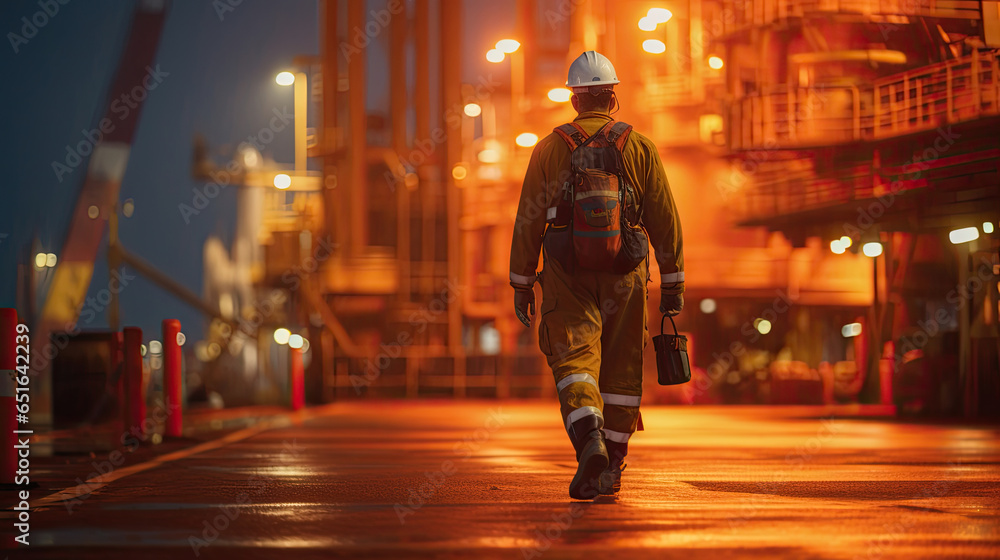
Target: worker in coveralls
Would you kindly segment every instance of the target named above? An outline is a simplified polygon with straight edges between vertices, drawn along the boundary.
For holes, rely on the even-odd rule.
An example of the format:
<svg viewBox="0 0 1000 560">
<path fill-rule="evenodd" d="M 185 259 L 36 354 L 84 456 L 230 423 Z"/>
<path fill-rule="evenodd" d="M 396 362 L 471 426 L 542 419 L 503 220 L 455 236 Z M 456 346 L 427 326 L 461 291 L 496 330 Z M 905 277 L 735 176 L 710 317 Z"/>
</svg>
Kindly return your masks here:
<svg viewBox="0 0 1000 560">
<path fill-rule="evenodd" d="M 596 51 L 587 51 L 571 63 L 566 84 L 573 92 L 571 100 L 578 116 L 540 141 L 532 153 L 522 187 L 511 249 L 510 280 L 515 292 L 515 313 L 527 327 L 535 313 L 533 287 L 537 279 L 543 292 L 538 342 L 553 373 L 565 427 L 577 453 L 578 467 L 569 489 L 572 499 L 586 499 L 618 493 L 629 439 L 641 423 L 639 409 L 642 391 L 642 357 L 647 338 L 647 283 L 649 279 L 649 245 L 653 247 L 660 274 L 661 312 L 676 316 L 683 307 L 684 278 L 681 224 L 658 151 L 649 139 L 612 118 L 611 111 L 617 104 L 613 86 L 619 83 L 612 63 Z M 588 262 L 596 240 L 603 243 L 596 252 L 632 249 L 628 259 L 604 257 L 603 264 Z M 544 274 L 537 272 L 540 251 L 544 253 Z"/>
</svg>

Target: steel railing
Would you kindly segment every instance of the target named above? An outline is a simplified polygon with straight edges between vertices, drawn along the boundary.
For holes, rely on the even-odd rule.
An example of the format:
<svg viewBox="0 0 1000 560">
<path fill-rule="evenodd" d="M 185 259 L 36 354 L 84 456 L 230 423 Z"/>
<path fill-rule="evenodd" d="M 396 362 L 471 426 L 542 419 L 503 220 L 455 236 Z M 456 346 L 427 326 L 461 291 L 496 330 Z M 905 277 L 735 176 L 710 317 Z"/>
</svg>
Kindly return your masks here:
<svg viewBox="0 0 1000 560">
<path fill-rule="evenodd" d="M 907 16 L 963 19 L 976 20 L 981 19 L 980 3 L 976 0 L 726 0 L 723 5 L 723 28 L 728 32 L 735 32 L 749 27 L 766 25 L 790 19 L 807 17 L 811 15 L 850 14 L 889 16 Z"/>
<path fill-rule="evenodd" d="M 974 52 L 967 56 L 881 78 L 868 85 L 796 87 L 784 86 L 738 99 L 729 106 L 730 150 L 773 149 L 829 145 L 890 137 L 1000 114 L 1000 60 L 995 52 Z"/>
</svg>

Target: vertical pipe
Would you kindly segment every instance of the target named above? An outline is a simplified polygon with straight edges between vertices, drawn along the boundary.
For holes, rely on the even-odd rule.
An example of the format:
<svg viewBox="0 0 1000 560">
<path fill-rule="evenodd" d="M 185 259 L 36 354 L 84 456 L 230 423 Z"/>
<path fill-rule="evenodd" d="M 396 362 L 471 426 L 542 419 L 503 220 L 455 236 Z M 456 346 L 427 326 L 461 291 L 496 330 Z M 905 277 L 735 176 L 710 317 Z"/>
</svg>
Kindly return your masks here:
<svg viewBox="0 0 1000 560">
<path fill-rule="evenodd" d="M 407 134 L 408 111 L 406 73 L 406 45 L 409 20 L 404 4 L 402 13 L 396 15 L 390 23 L 390 109 L 392 133 L 392 146 L 398 157 L 407 158 L 408 139 Z M 410 192 L 401 181 L 396 187 L 397 205 L 397 246 L 396 250 L 399 284 L 398 292 L 404 301 L 409 301 L 410 289 Z"/>
<path fill-rule="evenodd" d="M 178 340 L 181 329 L 180 321 L 172 318 L 162 321 L 163 373 L 164 401 L 167 416 L 165 434 L 169 437 L 180 437 L 182 433 L 182 398 L 181 347 Z"/>
<path fill-rule="evenodd" d="M 972 380 L 969 366 L 971 351 L 971 320 L 970 305 L 960 305 L 958 316 L 959 340 L 959 386 L 960 390 L 963 416 L 967 418 L 975 416 L 977 411 L 978 397 L 973 390 L 974 384 Z M 958 258 L 959 286 L 968 286 L 970 267 L 970 252 L 969 243 L 962 243 L 957 246 Z"/>
<path fill-rule="evenodd" d="M 420 143 L 428 142 L 430 137 L 430 111 L 431 107 L 430 92 L 430 1 L 415 2 L 415 104 L 416 126 L 415 137 Z M 417 274 L 420 278 L 418 292 L 422 295 L 432 292 L 434 255 L 434 215 L 433 182 L 427 181 L 419 183 L 417 195 L 420 199 L 420 219 L 421 238 L 420 253 L 416 263 Z M 420 175 L 420 170 L 416 169 L 417 174 Z"/>
<path fill-rule="evenodd" d="M 351 226 L 350 243 L 350 255 L 357 257 L 362 255 L 368 243 L 367 212 L 367 183 L 366 179 L 367 157 L 366 62 L 367 57 L 365 48 L 353 53 L 348 59 L 348 80 L 349 86 L 348 97 L 350 112 L 350 182 L 349 186 L 350 208 L 349 222 Z M 365 2 L 348 2 L 348 24 L 349 32 L 365 29 Z"/>
<path fill-rule="evenodd" d="M 145 437 L 143 424 L 146 415 L 143 382 L 143 366 L 141 350 L 142 342 L 142 330 L 137 327 L 125 327 L 123 331 L 124 385 L 126 399 L 124 408 L 125 412 L 125 424 L 126 430 L 141 439 Z"/>
<path fill-rule="evenodd" d="M 322 100 L 320 111 L 322 121 L 320 125 L 323 159 L 323 170 L 325 187 L 323 191 L 325 229 L 335 243 L 342 247 L 346 247 L 348 231 L 346 221 L 341 217 L 346 215 L 346 210 L 343 205 L 346 188 L 329 188 L 336 186 L 338 177 L 342 170 L 337 168 L 341 156 L 334 155 L 341 146 L 338 138 L 337 95 L 339 80 L 339 69 L 338 58 L 340 51 L 337 29 L 338 0 L 324 0 L 322 7 Z"/>
<path fill-rule="evenodd" d="M 304 373 L 301 347 L 293 347 L 289 346 L 290 364 L 290 374 L 291 408 L 298 411 L 304 407 Z"/>
<path fill-rule="evenodd" d="M 294 137 L 294 169 L 296 173 L 306 174 L 307 166 L 307 122 L 308 100 L 308 76 L 302 72 L 296 72 L 293 85 Z"/>
<path fill-rule="evenodd" d="M 118 331 L 111 333 L 110 341 L 110 362 L 109 366 L 110 376 L 115 382 L 115 392 L 116 404 L 119 411 L 119 419 L 123 421 L 125 417 L 124 410 L 127 399 L 124 387 L 123 337 L 122 332 Z M 123 431 L 128 427 L 123 425 L 122 427 Z"/>
<path fill-rule="evenodd" d="M 448 122 L 448 115 L 461 111 L 461 34 L 454 31 L 462 27 L 462 4 L 460 0 L 441 0 L 440 20 L 441 36 L 440 44 L 441 58 L 441 115 L 449 129 L 446 139 L 446 149 L 442 163 L 441 175 L 446 195 L 448 290 L 460 283 L 460 265 L 461 261 L 458 224 L 459 220 L 460 194 L 450 168 L 461 159 L 461 130 L 452 130 Z M 462 342 L 463 315 L 461 308 L 461 294 L 449 294 L 448 309 L 448 348 L 454 360 L 455 392 L 456 397 L 464 397 L 466 389 L 465 375 L 466 365 Z M 521 78 L 523 81 L 523 62 L 522 53 L 513 53 L 521 62 Z"/>
<path fill-rule="evenodd" d="M 111 209 L 109 213 L 108 220 L 109 231 L 108 234 L 108 256 L 109 278 L 113 278 L 121 265 L 121 259 L 119 255 L 118 242 L 118 226 L 117 203 L 111 205 Z M 110 290 L 110 301 L 108 305 L 108 320 L 109 328 L 113 331 L 117 331 L 119 327 L 120 315 L 119 311 L 118 290 Z"/>
<path fill-rule="evenodd" d="M 18 458 L 14 446 L 17 442 L 14 431 L 18 429 L 16 419 L 16 404 L 15 400 L 17 371 L 16 366 L 16 343 L 18 319 L 16 310 L 11 308 L 2 308 L 0 312 L 0 428 L 3 432 L 3 436 L 0 440 L 0 484 L 14 484 Z"/>
</svg>

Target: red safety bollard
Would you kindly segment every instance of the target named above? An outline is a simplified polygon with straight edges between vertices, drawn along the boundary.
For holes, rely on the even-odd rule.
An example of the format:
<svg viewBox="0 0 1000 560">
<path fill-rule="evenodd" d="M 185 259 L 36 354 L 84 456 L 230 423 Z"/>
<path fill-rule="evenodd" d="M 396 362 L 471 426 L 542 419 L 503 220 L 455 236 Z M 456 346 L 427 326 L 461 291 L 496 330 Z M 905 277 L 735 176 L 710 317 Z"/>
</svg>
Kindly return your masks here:
<svg viewBox="0 0 1000 560">
<path fill-rule="evenodd" d="M 15 481 L 15 473 L 17 469 L 17 450 L 13 447 L 17 444 L 15 430 L 19 429 L 16 420 L 16 378 L 17 374 L 16 365 L 16 342 L 18 320 L 16 310 L 9 308 L 2 308 L 0 312 L 0 371 L 0 419 L 0 429 L 3 433 L 0 442 L 2 449 L 0 453 L 0 483 L 7 485 L 13 485 Z"/>
<path fill-rule="evenodd" d="M 299 410 L 303 408 L 305 403 L 304 388 L 304 372 L 302 356 L 302 349 L 289 347 L 290 353 L 290 375 L 291 397 L 291 406 L 293 410 Z"/>
<path fill-rule="evenodd" d="M 123 371 L 125 395 L 125 426 L 127 431 L 140 438 L 144 436 L 144 424 L 146 413 L 143 386 L 143 363 L 141 351 L 142 341 L 142 330 L 137 327 L 124 327 L 123 332 L 123 359 L 124 367 Z"/>
<path fill-rule="evenodd" d="M 164 404 L 167 414 L 165 435 L 169 437 L 180 437 L 182 433 L 182 404 L 181 347 L 178 341 L 181 328 L 180 320 L 168 319 L 162 322 L 163 339 L 162 343 L 163 353 L 163 370 Z"/>
</svg>

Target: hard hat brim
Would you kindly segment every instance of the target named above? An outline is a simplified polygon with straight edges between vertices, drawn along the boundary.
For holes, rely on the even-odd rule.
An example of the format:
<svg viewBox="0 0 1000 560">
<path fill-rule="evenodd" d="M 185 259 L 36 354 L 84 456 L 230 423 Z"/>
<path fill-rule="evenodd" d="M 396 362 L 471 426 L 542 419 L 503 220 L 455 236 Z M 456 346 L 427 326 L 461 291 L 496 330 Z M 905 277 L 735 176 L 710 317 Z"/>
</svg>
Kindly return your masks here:
<svg viewBox="0 0 1000 560">
<path fill-rule="evenodd" d="M 598 81 L 582 83 L 572 84 L 568 81 L 565 83 L 566 87 L 573 88 L 588 88 L 593 86 L 608 85 L 615 85 L 620 83 L 620 81 L 616 79 L 617 80 L 610 80 Z"/>
</svg>

